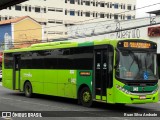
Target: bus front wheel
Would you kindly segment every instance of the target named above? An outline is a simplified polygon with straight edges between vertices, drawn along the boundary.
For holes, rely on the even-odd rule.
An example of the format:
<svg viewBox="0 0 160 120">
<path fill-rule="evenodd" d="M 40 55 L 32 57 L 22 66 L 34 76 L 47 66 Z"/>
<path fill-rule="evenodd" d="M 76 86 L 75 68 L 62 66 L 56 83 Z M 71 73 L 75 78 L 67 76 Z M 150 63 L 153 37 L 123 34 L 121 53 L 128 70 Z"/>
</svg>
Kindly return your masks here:
<svg viewBox="0 0 160 120">
<path fill-rule="evenodd" d="M 92 105 L 93 100 L 92 102 L 92 96 L 89 88 L 87 87 L 85 87 L 81 89 L 80 96 L 80 101 L 83 106 L 87 107 L 91 107 Z"/>
<path fill-rule="evenodd" d="M 30 82 L 26 82 L 24 88 L 25 96 L 28 97 L 32 97 L 32 87 Z"/>
</svg>

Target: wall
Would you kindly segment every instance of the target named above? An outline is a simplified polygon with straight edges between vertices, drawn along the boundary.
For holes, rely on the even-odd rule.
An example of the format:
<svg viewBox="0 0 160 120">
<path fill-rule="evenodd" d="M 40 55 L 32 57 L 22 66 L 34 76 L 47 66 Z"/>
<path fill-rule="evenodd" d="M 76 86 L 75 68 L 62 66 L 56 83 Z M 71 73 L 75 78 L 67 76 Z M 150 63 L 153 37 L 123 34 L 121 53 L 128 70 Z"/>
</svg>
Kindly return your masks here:
<svg viewBox="0 0 160 120">
<path fill-rule="evenodd" d="M 5 25 L 0 25 L 0 50 L 12 48 L 10 47 L 13 47 L 13 42 L 14 42 L 12 38 L 11 24 L 7 24 Z"/>
<path fill-rule="evenodd" d="M 30 0 L 19 4 L 23 7 L 22 8 L 21 10 L 15 10 L 15 6 L 12 6 L 11 9 L 8 8 L 1 11 L 1 16 L 6 17 L 4 16 L 11 17 L 15 17 L 26 16 L 26 15 L 31 17 L 40 22 L 44 22 L 47 24 L 45 25 L 44 26 L 45 35 L 44 39 L 51 39 L 63 37 L 67 37 L 66 31 L 67 32 L 66 28 L 64 24 L 72 24 L 79 21 L 86 21 L 90 22 L 97 21 L 107 20 L 111 20 L 109 17 L 108 19 L 105 15 L 105 18 L 100 18 L 100 15 L 98 15 L 97 19 L 91 15 L 90 17 L 86 17 L 85 14 L 86 11 L 91 11 L 91 13 L 96 12 L 101 13 L 99 12 L 110 13 L 122 13 L 122 15 L 126 15 L 124 16 L 130 15 L 134 16 L 135 15 L 135 11 L 133 11 L 134 4 L 135 6 L 136 4 L 136 0 L 90 0 L 91 2 L 95 1 L 96 2 L 103 2 L 108 3 L 108 2 L 113 4 L 117 3 L 122 4 L 122 3 L 126 5 L 126 8 L 124 9 L 118 8 L 120 9 L 115 9 L 114 7 L 110 8 L 104 7 L 100 7 L 100 6 L 98 3 L 98 7 L 93 6 L 93 4 L 92 4 L 89 6 L 85 5 L 85 2 L 83 2 L 83 5 L 78 5 L 77 1 L 75 4 L 70 4 L 70 2 L 71 1 L 67 0 L 67 3 L 65 3 L 65 0 Z M 76 12 L 75 16 L 71 16 L 69 12 L 70 10 L 81 11 L 83 12 L 83 16 L 78 16 Z M 63 12 L 57 12 L 56 10 L 52 11 L 48 11 L 48 8 L 63 9 Z M 132 5 L 132 11 L 123 13 L 124 11 L 128 11 L 127 9 L 127 5 L 130 4 Z M 64 22 L 62 23 L 51 23 L 47 21 L 51 20 L 49 19 L 57 21 L 61 20 Z M 40 7 L 41 9 L 41 11 L 39 12 L 35 12 L 35 7 Z M 27 10 L 26 12 L 25 9 L 25 5 L 28 9 L 30 5 L 32 7 L 31 11 Z M 65 10 L 69 11 L 68 12 L 67 15 L 65 15 Z M 44 12 L 44 8 L 46 8 L 46 13 Z M 113 15 L 112 18 L 113 19 L 114 19 Z M 90 21 L 87 20 L 92 20 Z M 81 1 L 83 0 L 79 0 Z"/>
<path fill-rule="evenodd" d="M 95 40 L 99 40 L 107 38 L 111 39 L 115 39 L 132 38 L 140 38 L 147 39 L 158 43 L 158 48 L 157 53 L 160 53 L 160 36 L 156 36 L 154 37 L 148 36 L 148 28 L 151 27 L 156 27 L 160 26 L 160 16 L 155 16 L 157 17 L 150 17 L 132 20 L 122 21 L 107 21 L 91 23 L 78 25 L 76 26 L 68 27 L 68 33 L 70 38 L 74 41 L 82 41 Z"/>
<path fill-rule="evenodd" d="M 29 46 L 34 43 L 39 42 L 41 42 L 42 38 L 42 26 L 40 24 L 33 20 L 29 18 L 26 18 L 22 20 L 21 21 L 14 24 L 14 39 L 15 43 L 16 43 L 18 44 L 14 46 L 17 48 L 18 47 L 25 47 Z"/>
</svg>

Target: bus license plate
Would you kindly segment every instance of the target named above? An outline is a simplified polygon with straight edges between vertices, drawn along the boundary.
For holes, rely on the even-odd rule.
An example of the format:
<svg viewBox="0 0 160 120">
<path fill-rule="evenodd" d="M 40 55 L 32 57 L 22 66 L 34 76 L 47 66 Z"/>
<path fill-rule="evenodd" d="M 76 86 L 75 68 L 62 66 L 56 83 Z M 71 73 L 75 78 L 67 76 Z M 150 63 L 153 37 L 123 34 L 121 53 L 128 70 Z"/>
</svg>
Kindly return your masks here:
<svg viewBox="0 0 160 120">
<path fill-rule="evenodd" d="M 146 96 L 139 96 L 139 99 L 146 99 Z"/>
</svg>

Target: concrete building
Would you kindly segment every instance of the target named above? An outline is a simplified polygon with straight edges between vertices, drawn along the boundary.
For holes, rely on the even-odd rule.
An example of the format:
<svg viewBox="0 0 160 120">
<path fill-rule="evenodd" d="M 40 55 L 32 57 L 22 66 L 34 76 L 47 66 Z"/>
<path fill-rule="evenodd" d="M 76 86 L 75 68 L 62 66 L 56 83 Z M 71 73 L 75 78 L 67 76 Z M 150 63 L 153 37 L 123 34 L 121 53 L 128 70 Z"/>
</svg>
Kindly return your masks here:
<svg viewBox="0 0 160 120">
<path fill-rule="evenodd" d="M 89 22 L 93 22 L 108 20 L 123 20 L 134 19 L 135 17 L 136 0 L 31 0 L 9 7 L 6 9 L 0 11 L 0 20 L 5 20 L 26 15 L 31 17 L 33 18 L 43 25 L 44 29 L 44 39 L 53 39 L 58 38 L 67 37 L 68 35 L 66 27 L 72 25 L 82 23 L 82 22 L 79 21 L 84 21 L 83 23 Z"/>
</svg>

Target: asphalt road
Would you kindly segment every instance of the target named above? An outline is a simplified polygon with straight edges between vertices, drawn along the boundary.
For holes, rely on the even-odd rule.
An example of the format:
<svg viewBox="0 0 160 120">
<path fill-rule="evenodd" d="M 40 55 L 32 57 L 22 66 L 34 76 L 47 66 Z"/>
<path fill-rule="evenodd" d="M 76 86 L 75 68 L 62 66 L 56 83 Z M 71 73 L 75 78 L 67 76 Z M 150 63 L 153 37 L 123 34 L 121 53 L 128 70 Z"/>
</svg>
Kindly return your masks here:
<svg viewBox="0 0 160 120">
<path fill-rule="evenodd" d="M 23 93 L 20 93 L 15 91 L 9 90 L 3 87 L 2 86 L 0 82 L 0 119 L 4 120 L 6 118 L 2 118 L 2 112 L 12 112 L 12 116 L 14 111 L 16 113 L 21 113 L 18 115 L 27 115 L 30 113 L 41 113 L 37 115 L 42 115 L 42 118 L 23 118 L 23 119 L 36 120 L 46 120 L 51 119 L 58 120 L 66 119 L 71 120 L 80 120 L 78 119 L 95 120 L 99 119 L 108 120 L 145 120 L 149 120 L 153 119 L 153 120 L 157 119 L 158 120 L 160 117 L 143 117 L 139 116 L 142 114 L 146 114 L 151 113 L 153 116 L 155 112 L 155 114 L 160 115 L 160 103 L 142 104 L 129 105 L 121 106 L 107 104 L 101 103 L 97 103 L 95 102 L 92 108 L 87 108 L 80 105 L 77 105 L 77 100 L 69 99 L 58 97 L 49 96 L 41 95 L 36 95 L 35 94 L 33 98 L 26 98 Z M 23 120 L 20 118 L 15 117 L 16 118 L 9 118 L 12 120 Z M 124 116 L 125 114 L 129 116 L 125 117 Z M 138 114 L 138 117 L 134 117 Z"/>
</svg>

